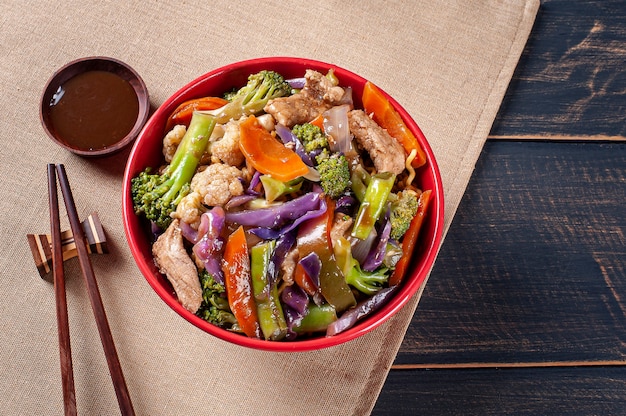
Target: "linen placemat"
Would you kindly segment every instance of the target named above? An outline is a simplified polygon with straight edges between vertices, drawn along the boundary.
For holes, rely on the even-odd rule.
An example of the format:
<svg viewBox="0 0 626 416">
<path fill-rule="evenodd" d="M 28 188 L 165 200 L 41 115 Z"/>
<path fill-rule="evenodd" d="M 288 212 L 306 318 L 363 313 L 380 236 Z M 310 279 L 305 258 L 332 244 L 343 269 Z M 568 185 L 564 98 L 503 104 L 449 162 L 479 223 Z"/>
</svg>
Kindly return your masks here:
<svg viewBox="0 0 626 416">
<path fill-rule="evenodd" d="M 415 119 L 429 140 L 440 165 L 445 193 L 446 229 L 450 224 L 527 39 L 539 5 L 539 0 L 437 0 L 372 2 L 325 0 L 315 2 L 274 0 L 266 2 L 210 1 L 110 1 L 91 3 L 73 0 L 0 1 L 0 133 L 3 139 L 0 160 L 1 261 L 0 347 L 0 412 L 4 414 L 61 414 L 63 410 L 53 286 L 39 277 L 26 240 L 27 233 L 48 233 L 46 163 L 65 163 L 80 216 L 97 211 L 106 231 L 110 254 L 91 256 L 101 293 L 135 410 L 140 415 L 222 414 L 227 415 L 359 415 L 370 414 L 421 295 L 421 290 L 396 317 L 366 336 L 340 346 L 316 352 L 279 354 L 249 350 L 215 339 L 187 323 L 164 304 L 144 281 L 127 247 L 121 219 L 121 182 L 127 151 L 105 159 L 83 159 L 58 148 L 43 134 L 38 115 L 39 98 L 47 80 L 58 67 L 79 57 L 101 55 L 123 60 L 141 74 L 149 89 L 154 108 L 184 84 L 211 69 L 240 60 L 265 56 L 297 56 L 331 62 L 364 76 L 391 94 Z M 71 259 L 66 266 L 68 303 L 77 400 L 79 414 L 108 415 L 120 413 L 77 262 Z"/>
</svg>

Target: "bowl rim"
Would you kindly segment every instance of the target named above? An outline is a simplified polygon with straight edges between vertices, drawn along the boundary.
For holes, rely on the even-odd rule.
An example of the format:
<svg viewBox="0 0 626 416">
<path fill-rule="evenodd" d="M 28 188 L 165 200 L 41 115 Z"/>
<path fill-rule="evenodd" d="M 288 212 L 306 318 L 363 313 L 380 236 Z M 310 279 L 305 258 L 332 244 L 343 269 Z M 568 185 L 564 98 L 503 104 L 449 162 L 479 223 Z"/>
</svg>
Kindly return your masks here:
<svg viewBox="0 0 626 416">
<path fill-rule="evenodd" d="M 150 114 L 150 98 L 146 84 L 138 72 L 129 65 L 119 59 L 100 55 L 78 58 L 70 61 L 59 68 L 49 77 L 41 94 L 39 109 L 40 122 L 46 134 L 54 143 L 75 154 L 86 157 L 94 157 L 110 155 L 119 151 L 131 144 L 139 135 Z M 101 70 L 114 73 L 129 82 L 137 97 L 139 103 L 137 118 L 134 125 L 127 135 L 115 143 L 100 149 L 90 150 L 81 149 L 71 146 L 58 138 L 51 129 L 49 125 L 48 114 L 49 103 L 52 95 L 60 85 L 77 75 L 94 70 Z M 112 66 L 119 69 L 115 71 L 111 70 Z"/>
<path fill-rule="evenodd" d="M 154 266 L 152 256 L 148 258 L 137 244 L 133 242 L 133 230 L 139 220 L 134 214 L 130 192 L 130 179 L 139 172 L 133 170 L 133 163 L 146 134 L 153 123 L 157 122 L 160 115 L 188 97 L 189 93 L 207 80 L 250 67 L 274 66 L 278 64 L 300 66 L 304 69 L 311 68 L 332 69 L 336 71 L 337 76 L 344 75 L 360 83 L 365 83 L 366 79 L 337 65 L 311 59 L 294 57 L 276 56 L 249 59 L 228 64 L 212 70 L 187 83 L 165 100 L 153 114 L 144 126 L 133 146 L 124 171 L 122 197 L 124 230 L 132 254 L 142 274 L 152 288 L 166 304 L 191 324 L 215 337 L 233 344 L 254 349 L 277 352 L 302 352 L 323 349 L 339 345 L 359 337 L 373 330 L 387 321 L 408 303 L 419 290 L 429 274 L 439 251 L 443 237 L 444 223 L 444 195 L 442 181 L 438 165 L 431 147 L 418 125 L 403 107 L 392 97 L 379 87 L 416 137 L 424 149 L 428 163 L 420 169 L 428 169 L 433 182 L 431 187 L 434 197 L 429 208 L 428 221 L 432 222 L 433 236 L 422 249 L 423 255 L 418 265 L 404 280 L 400 291 L 392 296 L 380 309 L 348 330 L 331 337 L 323 336 L 301 340 L 278 342 L 252 338 L 220 328 L 205 321 L 188 311 L 159 283 L 154 274 Z"/>
</svg>

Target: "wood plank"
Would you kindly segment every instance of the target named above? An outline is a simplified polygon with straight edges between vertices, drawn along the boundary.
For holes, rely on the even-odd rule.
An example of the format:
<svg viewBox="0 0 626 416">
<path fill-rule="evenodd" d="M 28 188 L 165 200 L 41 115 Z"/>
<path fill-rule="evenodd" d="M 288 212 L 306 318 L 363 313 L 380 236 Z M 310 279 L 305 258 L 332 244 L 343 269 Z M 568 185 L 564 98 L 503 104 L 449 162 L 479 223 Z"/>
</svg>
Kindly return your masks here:
<svg viewBox="0 0 626 416">
<path fill-rule="evenodd" d="M 542 0 L 535 24 L 491 132 L 492 138 L 525 135 L 536 136 L 591 136 L 613 138 L 626 138 L 626 42 L 626 4 L 620 0 L 576 1 L 566 0 Z"/>
<path fill-rule="evenodd" d="M 485 146 L 395 362 L 396 365 L 409 364 L 509 363 L 626 361 L 626 208 L 626 143 L 489 141 Z"/>
<path fill-rule="evenodd" d="M 423 414 L 431 416 L 444 415 L 515 415 L 519 416 L 530 415 L 612 415 L 623 414 L 626 407 L 626 373 L 623 367 L 593 367 L 589 368 L 550 368 L 506 369 L 392 370 L 373 411 L 373 416 Z"/>
<path fill-rule="evenodd" d="M 550 134 L 539 137 L 536 135 L 525 135 L 521 134 L 519 135 L 492 135 L 488 136 L 488 140 L 505 140 L 528 141 L 536 141 L 540 140 L 543 141 L 595 141 L 601 142 L 614 141 L 626 141 L 626 137 L 622 136 L 609 136 L 600 134 L 596 135 L 588 135 L 584 136 L 575 135 L 575 136 L 559 134 Z"/>
</svg>

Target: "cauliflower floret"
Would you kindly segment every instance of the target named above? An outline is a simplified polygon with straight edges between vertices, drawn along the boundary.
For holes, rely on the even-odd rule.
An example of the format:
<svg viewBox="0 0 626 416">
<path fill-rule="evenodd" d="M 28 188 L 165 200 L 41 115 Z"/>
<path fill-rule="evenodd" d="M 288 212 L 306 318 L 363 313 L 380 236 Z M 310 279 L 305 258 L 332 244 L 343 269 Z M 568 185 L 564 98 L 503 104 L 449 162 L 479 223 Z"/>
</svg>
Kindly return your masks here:
<svg viewBox="0 0 626 416">
<path fill-rule="evenodd" d="M 239 147 L 240 134 L 239 123 L 236 121 L 231 121 L 223 126 L 223 137 L 211 144 L 212 162 L 222 162 L 231 166 L 241 166 L 245 160 L 245 158 Z"/>
<path fill-rule="evenodd" d="M 235 167 L 220 163 L 214 163 L 199 173 L 195 174 L 191 182 L 191 191 L 201 195 L 203 203 L 208 206 L 224 205 L 234 196 L 242 195 L 244 191 L 241 180 L 244 173 Z"/>
<path fill-rule="evenodd" d="M 212 147 L 214 143 L 223 137 L 224 133 L 224 126 L 220 124 L 216 124 L 210 137 L 208 145 L 200 160 L 200 165 L 207 165 L 211 164 L 214 160 L 212 153 Z"/>
<path fill-rule="evenodd" d="M 171 162 L 175 153 L 187 130 L 185 125 L 175 125 L 166 135 L 163 140 L 163 154 L 166 162 L 169 163 Z M 223 126 L 217 124 L 214 128 L 211 136 L 209 142 L 213 142 L 221 138 L 225 134 Z M 201 159 L 200 164 L 205 165 L 211 163 L 211 146 L 209 145 L 206 150 Z"/>
<path fill-rule="evenodd" d="M 212 143 L 219 139 L 223 137 L 225 133 L 225 128 L 223 124 L 216 124 L 211 134 L 209 142 Z"/>
<path fill-rule="evenodd" d="M 275 130 L 275 121 L 272 115 L 268 114 L 261 114 L 263 115 L 256 116 L 257 120 L 262 127 L 271 132 Z"/>
<path fill-rule="evenodd" d="M 167 163 L 170 163 L 174 155 L 177 148 L 186 132 L 186 127 L 183 125 L 175 125 L 166 135 L 163 140 L 163 154 Z"/>
<path fill-rule="evenodd" d="M 183 197 L 177 206 L 175 211 L 170 215 L 174 218 L 177 218 L 190 225 L 196 230 L 199 226 L 202 213 L 206 211 L 202 204 L 203 200 L 202 195 L 197 192 L 191 192 L 184 197 Z"/>
</svg>

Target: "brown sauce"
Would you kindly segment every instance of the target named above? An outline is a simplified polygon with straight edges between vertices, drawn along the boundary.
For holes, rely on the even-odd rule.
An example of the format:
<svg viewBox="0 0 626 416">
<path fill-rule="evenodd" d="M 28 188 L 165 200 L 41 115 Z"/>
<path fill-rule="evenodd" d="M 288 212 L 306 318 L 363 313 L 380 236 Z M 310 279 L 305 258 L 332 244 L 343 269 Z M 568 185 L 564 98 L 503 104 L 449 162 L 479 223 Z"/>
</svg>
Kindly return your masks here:
<svg viewBox="0 0 626 416">
<path fill-rule="evenodd" d="M 133 128 L 139 112 L 139 102 L 136 94 L 129 82 L 117 75 L 106 71 L 95 70 L 79 74 L 65 82 L 54 95 L 50 105 L 50 118 L 56 136 L 71 146 L 83 150 L 97 150 L 105 148 L 117 142 L 127 135 Z"/>
</svg>

